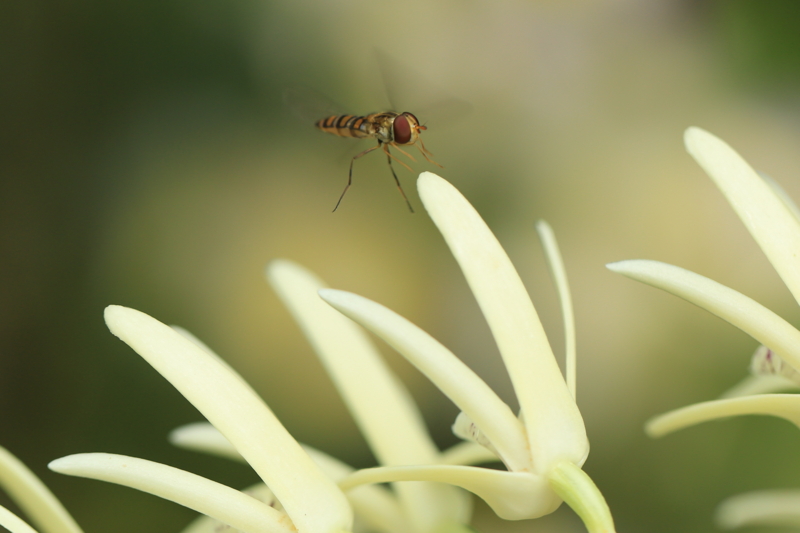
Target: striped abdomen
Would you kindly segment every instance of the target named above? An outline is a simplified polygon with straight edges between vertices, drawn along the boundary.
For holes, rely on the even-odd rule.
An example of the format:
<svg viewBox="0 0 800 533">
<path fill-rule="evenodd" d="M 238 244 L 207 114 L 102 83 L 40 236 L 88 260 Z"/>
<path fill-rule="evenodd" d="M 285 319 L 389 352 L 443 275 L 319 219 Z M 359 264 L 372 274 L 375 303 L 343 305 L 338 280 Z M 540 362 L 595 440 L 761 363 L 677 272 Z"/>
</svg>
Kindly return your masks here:
<svg viewBox="0 0 800 533">
<path fill-rule="evenodd" d="M 372 124 L 369 120 L 367 116 L 341 115 L 334 115 L 320 120 L 315 123 L 316 127 L 325 132 L 344 137 L 362 138 L 374 136 Z"/>
</svg>

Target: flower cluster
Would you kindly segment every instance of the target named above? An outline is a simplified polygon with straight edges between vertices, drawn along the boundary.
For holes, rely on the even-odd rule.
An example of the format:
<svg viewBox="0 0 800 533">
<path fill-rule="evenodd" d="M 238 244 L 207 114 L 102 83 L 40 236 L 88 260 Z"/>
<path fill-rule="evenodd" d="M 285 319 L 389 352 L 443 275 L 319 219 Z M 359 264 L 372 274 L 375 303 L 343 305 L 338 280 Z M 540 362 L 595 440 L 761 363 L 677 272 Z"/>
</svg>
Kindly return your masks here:
<svg viewBox="0 0 800 533">
<path fill-rule="evenodd" d="M 264 483 L 239 491 L 182 470 L 143 459 L 104 453 L 76 454 L 53 461 L 49 467 L 56 472 L 124 485 L 168 499 L 202 514 L 184 533 L 209 533 L 223 527 L 250 533 L 344 533 L 354 531 L 385 533 L 462 533 L 469 530 L 471 508 L 468 490 L 485 500 L 500 517 L 513 520 L 536 518 L 552 512 L 565 500 L 581 517 L 591 533 L 612 533 L 614 526 L 604 498 L 581 468 L 590 450 L 583 422 L 575 402 L 575 355 L 574 328 L 565 273 L 551 229 L 543 222 L 537 226 L 561 297 L 567 332 L 567 379 L 562 376 L 533 305 L 506 253 L 476 211 L 454 187 L 436 175 L 424 172 L 418 182 L 421 199 L 459 263 L 491 329 L 508 370 L 522 410 L 516 415 L 482 380 L 445 347 L 409 321 L 377 303 L 351 293 L 328 289 L 312 273 L 284 259 L 269 264 L 266 276 L 309 339 L 379 461 L 381 466 L 357 471 L 322 452 L 298 443 L 246 381 L 203 343 L 181 328 L 168 326 L 141 312 L 120 306 L 109 306 L 104 314 L 108 329 L 146 360 L 209 420 L 176 429 L 170 438 L 177 445 L 248 462 Z M 465 442 L 443 452 L 434 445 L 410 396 L 385 363 L 358 323 L 382 338 L 435 383 L 461 410 L 453 429 Z M 0 454 L 0 481 L 41 532 L 74 533 L 81 531 L 46 488 L 10 454 Z M 35 530 L 7 510 L 0 508 L 0 524 L 14 533 L 30 533 Z M 499 459 L 507 470 L 468 466 Z"/>
<path fill-rule="evenodd" d="M 800 427 L 800 395 L 773 393 L 797 387 L 800 365 L 800 331 L 765 307 L 736 291 L 697 274 L 678 267 L 654 261 L 634 260 L 607 265 L 611 270 L 672 293 L 723 318 L 762 343 L 753 356 L 751 371 L 753 375 L 719 399 L 692 405 L 655 417 L 646 426 L 646 432 L 655 438 L 694 424 L 730 416 L 757 414 L 782 417 Z M 796 300 L 800 303 L 800 212 L 792 201 L 772 179 L 756 172 L 727 144 L 702 129 L 690 128 L 685 135 L 687 149 L 717 185 L 772 264 Z M 727 528 L 765 524 L 800 525 L 800 491 L 784 491 L 754 492 L 729 498 L 718 507 L 717 522 Z"/>
</svg>

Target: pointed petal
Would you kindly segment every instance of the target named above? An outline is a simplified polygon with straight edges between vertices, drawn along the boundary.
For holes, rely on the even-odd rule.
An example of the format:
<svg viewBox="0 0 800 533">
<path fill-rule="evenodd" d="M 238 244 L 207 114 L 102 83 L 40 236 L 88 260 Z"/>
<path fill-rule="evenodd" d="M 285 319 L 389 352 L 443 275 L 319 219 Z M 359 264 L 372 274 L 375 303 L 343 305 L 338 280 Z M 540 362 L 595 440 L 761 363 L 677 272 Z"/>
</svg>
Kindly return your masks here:
<svg viewBox="0 0 800 533">
<path fill-rule="evenodd" d="M 713 313 L 747 333 L 764 345 L 768 346 L 796 369 L 800 369 L 800 332 L 782 318 L 760 304 L 736 291 L 693 272 L 661 262 L 645 260 L 628 260 L 606 265 L 610 270 L 669 292 Z"/>
<path fill-rule="evenodd" d="M 531 452 L 537 471 L 543 471 L 560 459 L 565 458 L 582 464 L 588 452 L 588 443 L 582 418 L 561 374 L 537 314 L 520 278 L 502 247 L 476 211 L 452 185 L 434 174 L 426 172 L 421 174 L 418 183 L 419 193 L 425 207 L 442 234 L 461 268 L 491 329 L 510 376 L 522 411 L 527 413 L 525 425 Z"/>
<path fill-rule="evenodd" d="M 755 491 L 734 496 L 725 500 L 719 505 L 716 515 L 716 522 L 721 528 L 732 529 L 741 527 L 762 525 L 775 526 L 800 526 L 800 490 L 770 490 L 768 491 Z"/>
<path fill-rule="evenodd" d="M 557 289 L 562 310 L 562 316 L 564 324 L 565 344 L 565 371 L 567 385 L 574 399 L 576 398 L 576 332 L 574 316 L 570 292 L 565 269 L 555 236 L 550 226 L 545 221 L 541 220 L 536 223 L 536 228 L 543 246 L 549 267 Z"/>
<path fill-rule="evenodd" d="M 382 467 L 358 470 L 339 484 L 345 491 L 363 484 L 403 481 L 434 481 L 459 486 L 479 496 L 492 508 L 499 517 L 508 520 L 519 520 L 537 518 L 551 513 L 562 503 L 550 487 L 545 478 L 531 473 L 520 473 L 465 466 L 433 465 L 414 466 Z"/>
<path fill-rule="evenodd" d="M 517 418 L 506 404 L 470 369 L 446 348 L 418 327 L 382 305 L 352 293 L 330 289 L 322 289 L 319 295 L 333 307 L 375 333 L 406 358 L 433 382 L 446 395 L 478 425 L 491 442 L 495 444 L 501 456 L 512 470 L 523 470 L 530 466 L 523 429 Z"/>
<path fill-rule="evenodd" d="M 346 495 L 351 504 L 356 515 L 377 530 L 395 533 L 402 533 L 410 530 L 407 520 L 393 494 L 383 486 L 365 485 L 349 491 Z M 209 423 L 196 423 L 176 428 L 170 435 L 170 441 L 177 446 L 197 451 L 204 451 L 232 459 L 244 461 L 233 446 Z M 342 462 L 310 446 L 303 445 L 303 448 L 322 471 L 336 482 L 343 479 L 352 473 L 354 469 Z"/>
<path fill-rule="evenodd" d="M 165 325 L 141 312 L 118 306 L 109 306 L 106 310 L 106 323 L 111 331 L 130 346 L 176 387 L 237 449 L 276 495 L 301 533 L 331 533 L 341 530 L 349 530 L 352 522 L 351 510 L 344 496 L 334 483 L 317 468 L 308 456 L 280 423 L 263 401 L 230 367 L 208 352 Z"/>
<path fill-rule="evenodd" d="M 36 475 L 4 447 L 0 447 L 0 485 L 31 521 L 44 533 L 82 533 L 81 529 L 60 502 Z"/>
<path fill-rule="evenodd" d="M 180 532 L 183 533 L 218 533 L 221 531 L 230 531 L 232 528 L 219 520 L 206 515 L 201 515 Z M 280 505 L 272 492 L 262 482 L 242 490 L 241 492 L 259 501 L 279 510 Z"/>
<path fill-rule="evenodd" d="M 177 428 L 170 432 L 168 439 L 171 444 L 189 450 L 207 453 L 221 457 L 238 461 L 245 462 L 245 460 L 232 444 L 212 425 L 208 423 L 200 422 L 185 425 Z"/>
<path fill-rule="evenodd" d="M 750 396 L 710 401 L 694 404 L 657 416 L 646 423 L 645 430 L 649 436 L 656 438 L 684 428 L 704 422 L 733 416 L 746 415 L 769 415 L 783 418 L 794 424 L 800 428 L 800 395 L 788 394 L 765 394 L 767 395 Z"/>
<path fill-rule="evenodd" d="M 758 172 L 758 174 L 773 191 L 776 196 L 781 200 L 784 205 L 792 214 L 799 223 L 800 221 L 800 209 L 794 201 L 777 181 L 770 176 L 763 172 Z"/>
<path fill-rule="evenodd" d="M 494 453 L 482 446 L 472 442 L 461 442 L 451 447 L 443 452 L 441 458 L 441 464 L 452 465 L 475 465 L 484 463 L 499 462 L 500 460 Z"/>
<path fill-rule="evenodd" d="M 725 142 L 700 128 L 689 128 L 685 134 L 685 142 L 688 151 L 704 169 L 720 189 L 796 299 L 800 304 L 800 263 L 797 259 L 797 252 L 800 248 L 800 223 L 770 186 Z"/>
<path fill-rule="evenodd" d="M 38 533 L 33 528 L 13 513 L 4 507 L 0 506 L 0 526 L 6 529 L 12 533 Z"/>
<path fill-rule="evenodd" d="M 101 453 L 89 453 L 68 456 L 51 462 L 49 468 L 63 474 L 100 480 L 130 487 L 170 500 L 212 517 L 246 533 L 292 533 L 294 529 L 286 515 L 244 493 L 191 473 L 151 461 L 118 455 Z"/>
<path fill-rule="evenodd" d="M 720 399 L 732 398 L 739 397 L 780 392 L 792 391 L 800 389 L 797 384 L 781 376 L 754 376 L 750 375 L 721 395 Z"/>
<path fill-rule="evenodd" d="M 317 353 L 378 459 L 385 464 L 402 464 L 410 462 L 436 462 L 438 451 L 429 436 L 420 413 L 405 387 L 399 382 L 365 334 L 357 325 L 332 309 L 319 298 L 318 291 L 325 287 L 324 283 L 302 267 L 286 260 L 275 260 L 267 268 L 267 278 L 302 329 Z"/>
<path fill-rule="evenodd" d="M 324 283 L 306 269 L 288 260 L 275 260 L 267 268 L 267 278 L 306 335 L 379 461 L 386 465 L 411 464 L 432 464 L 438 462 L 438 449 L 430 437 L 419 410 L 407 390 L 389 368 L 363 330 L 319 299 L 318 291 L 325 287 Z M 469 512 L 468 495 L 451 487 L 428 484 L 415 484 L 397 488 L 406 508 L 414 509 L 413 517 L 416 529 L 427 530 L 437 523 L 457 517 L 467 519 Z"/>
</svg>

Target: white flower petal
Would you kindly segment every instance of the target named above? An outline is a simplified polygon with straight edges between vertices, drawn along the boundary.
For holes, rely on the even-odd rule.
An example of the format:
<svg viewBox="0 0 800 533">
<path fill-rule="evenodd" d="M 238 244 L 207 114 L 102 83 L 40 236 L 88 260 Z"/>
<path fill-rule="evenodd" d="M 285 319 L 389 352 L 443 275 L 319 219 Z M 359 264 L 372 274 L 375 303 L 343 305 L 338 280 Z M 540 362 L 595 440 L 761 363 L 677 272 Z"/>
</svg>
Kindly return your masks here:
<svg viewBox="0 0 800 533">
<path fill-rule="evenodd" d="M 783 418 L 791 422 L 800 428 L 800 395 L 788 394 L 764 394 L 766 395 L 749 396 L 710 401 L 690 405 L 658 416 L 648 421 L 645 427 L 646 432 L 652 437 L 660 437 L 677 430 L 704 422 L 733 416 L 746 415 L 769 415 Z"/>
<path fill-rule="evenodd" d="M 438 462 L 439 451 L 429 435 L 421 415 L 407 390 L 386 364 L 363 330 L 322 301 L 317 293 L 325 284 L 307 270 L 288 260 L 275 260 L 267 268 L 267 278 L 292 314 L 311 343 L 380 463 L 386 465 L 415 464 L 433 464 Z M 406 485 L 396 489 L 406 509 L 413 509 L 412 519 L 417 530 L 428 531 L 438 523 L 456 518 L 469 520 L 469 496 L 452 487 L 429 484 Z"/>
<path fill-rule="evenodd" d="M 800 246 L 800 223 L 778 195 L 748 164 L 744 159 L 722 140 L 699 128 L 689 128 L 684 135 L 687 149 L 718 186 L 796 299 L 800 304 L 800 262 L 797 257 Z"/>
<path fill-rule="evenodd" d="M 128 344 L 178 389 L 237 449 L 276 495 L 301 533 L 331 533 L 352 528 L 352 512 L 344 496 L 328 477 L 324 475 L 280 423 L 263 401 L 229 366 L 221 363 L 219 359 L 162 323 L 141 312 L 118 306 L 109 306 L 105 312 L 107 326 L 117 336 Z"/>
<path fill-rule="evenodd" d="M 208 423 L 201 422 L 184 425 L 171 431 L 168 437 L 169 442 L 176 446 L 186 449 L 210 454 L 238 461 L 245 462 L 245 460 L 229 440 L 212 425 Z"/>
<path fill-rule="evenodd" d="M 732 398 L 752 395 L 791 391 L 800 389 L 799 385 L 781 376 L 747 376 L 747 377 L 721 395 L 720 399 Z"/>
<path fill-rule="evenodd" d="M 732 289 L 693 272 L 661 262 L 645 260 L 628 260 L 606 265 L 610 270 L 674 294 L 717 315 L 750 335 L 764 345 L 768 346 L 794 367 L 800 369 L 800 332 L 778 315 L 751 299 Z"/>
<path fill-rule="evenodd" d="M 218 533 L 221 531 L 229 531 L 233 533 L 233 529 L 219 520 L 206 515 L 201 515 L 189 524 L 181 533 Z M 241 492 L 261 502 L 276 508 L 280 507 L 279 503 L 272 492 L 262 482 L 242 490 Z"/>
<path fill-rule="evenodd" d="M 496 454 L 482 446 L 472 442 L 461 442 L 447 449 L 442 454 L 440 463 L 448 465 L 474 465 L 500 461 Z"/>
<path fill-rule="evenodd" d="M 4 507 L 0 505 L 0 525 L 12 533 L 37 533 L 37 531 L 13 513 Z"/>
<path fill-rule="evenodd" d="M 541 240 L 550 271 L 557 289 L 562 310 L 562 317 L 564 324 L 565 346 L 565 366 L 566 382 L 574 400 L 576 397 L 576 365 L 577 361 L 576 344 L 576 332 L 574 316 L 569 286 L 567 279 L 566 272 L 554 233 L 549 225 L 541 219 L 535 226 Z"/>
<path fill-rule="evenodd" d="M 275 260 L 267 267 L 267 277 L 300 326 L 317 353 L 378 459 L 385 464 L 427 463 L 436 461 L 438 450 L 430 438 L 421 415 L 406 389 L 396 378 L 365 334 L 359 327 L 319 299 L 318 291 L 326 286 L 311 273 L 291 261 Z"/>
<path fill-rule="evenodd" d="M 547 515 L 556 509 L 563 502 L 550 487 L 546 479 L 536 474 L 511 472 L 474 467 L 443 465 L 424 465 L 418 466 L 380 467 L 359 470 L 339 484 L 345 491 L 362 484 L 401 481 L 434 481 L 458 486 L 475 494 L 484 500 L 499 517 L 508 520 L 519 520 L 536 518 Z"/>
<path fill-rule="evenodd" d="M 800 209 L 794 201 L 777 181 L 770 176 L 763 172 L 758 172 L 758 174 L 773 191 L 775 195 L 779 198 L 786 207 L 792 214 L 799 223 L 800 221 Z"/>
<path fill-rule="evenodd" d="M 81 529 L 61 503 L 34 473 L 5 448 L 0 447 L 0 485 L 11 498 L 35 525 L 45 533 L 82 533 Z"/>
<path fill-rule="evenodd" d="M 769 490 L 745 493 L 728 498 L 719 505 L 716 515 L 716 522 L 721 528 L 730 529 L 748 526 L 766 525 L 773 526 L 800 526 L 800 490 Z"/>
<path fill-rule="evenodd" d="M 391 492 L 382 486 L 372 485 L 365 485 L 349 491 L 346 495 L 358 517 L 377 530 L 395 533 L 404 533 L 411 529 L 396 499 Z M 232 459 L 245 461 L 218 430 L 208 423 L 194 423 L 175 429 L 170 435 L 170 440 L 173 444 L 188 449 L 207 452 Z M 342 462 L 310 446 L 302 445 L 304 449 L 319 468 L 335 481 L 343 479 L 352 473 L 354 469 Z"/>
<path fill-rule="evenodd" d="M 480 216 L 464 197 L 450 184 L 434 174 L 426 172 L 420 175 L 418 186 L 421 200 L 449 246 L 476 298 L 494 336 L 507 368 L 522 410 L 527 414 L 525 427 L 535 468 L 543 471 L 563 457 L 581 465 L 588 453 L 588 443 L 582 418 L 561 374 L 537 314 L 520 278 L 502 247 Z"/>
<path fill-rule="evenodd" d="M 105 481 L 131 487 L 175 502 L 217 519 L 246 533 L 292 533 L 294 529 L 291 522 L 286 515 L 246 494 L 202 477 L 169 466 L 140 459 L 118 455 L 99 453 L 89 453 L 68 456 L 51 462 L 49 468 L 63 474 Z"/>
<path fill-rule="evenodd" d="M 510 409 L 491 389 L 487 384 L 446 348 L 421 329 L 382 305 L 352 293 L 330 289 L 322 289 L 319 295 L 333 307 L 375 333 L 406 358 L 433 382 L 446 395 L 480 427 L 483 432 L 496 447 L 501 457 L 512 470 L 523 470 L 531 466 L 522 426 Z"/>
</svg>

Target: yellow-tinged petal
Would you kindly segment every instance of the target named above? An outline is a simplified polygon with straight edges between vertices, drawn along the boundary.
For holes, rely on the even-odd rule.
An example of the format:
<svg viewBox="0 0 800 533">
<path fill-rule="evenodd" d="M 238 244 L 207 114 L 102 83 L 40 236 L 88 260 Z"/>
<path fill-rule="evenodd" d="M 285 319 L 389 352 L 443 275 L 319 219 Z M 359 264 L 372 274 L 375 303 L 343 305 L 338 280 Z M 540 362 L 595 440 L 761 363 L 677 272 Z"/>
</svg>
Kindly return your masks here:
<svg viewBox="0 0 800 533">
<path fill-rule="evenodd" d="M 685 132 L 685 142 L 687 149 L 718 186 L 796 299 L 800 304 L 800 223 L 773 188 L 760 177 L 739 154 L 723 141 L 702 129 L 694 127 Z"/>
<path fill-rule="evenodd" d="M 11 498 L 34 524 L 44 533 L 82 533 L 81 529 L 61 503 L 33 472 L 5 448 L 0 447 L 0 485 Z"/>
<path fill-rule="evenodd" d="M 0 506 L 0 527 L 5 528 L 12 533 L 37 533 L 37 531 L 13 513 L 4 507 Z"/>
<path fill-rule="evenodd" d="M 526 422 L 525 426 L 535 470 L 541 473 L 561 459 L 566 459 L 581 465 L 588 454 L 588 443 L 582 418 L 559 369 L 537 314 L 520 278 L 502 247 L 480 216 L 464 197 L 451 184 L 434 174 L 426 172 L 419 175 L 418 188 L 422 202 L 448 244 L 476 298 L 492 332 L 510 376 Z"/>
<path fill-rule="evenodd" d="M 684 269 L 658 261 L 642 260 L 628 260 L 606 265 L 610 270 L 669 292 L 713 313 L 747 333 L 764 345 L 768 346 L 796 369 L 800 369 L 800 332 L 781 317 L 748 297 L 708 278 Z"/>
<path fill-rule="evenodd" d="M 719 399 L 733 398 L 738 397 L 789 391 L 796 390 L 800 388 L 798 384 L 782 376 L 770 375 L 763 375 L 755 376 L 751 375 L 746 377 L 736 385 L 732 387 L 721 395 Z"/>
<path fill-rule="evenodd" d="M 576 397 L 576 365 L 577 361 L 576 342 L 576 332 L 574 316 L 570 292 L 563 260 L 552 228 L 545 221 L 541 220 L 535 225 L 542 244 L 551 274 L 554 280 L 557 289 L 562 310 L 562 319 L 564 324 L 565 346 L 565 366 L 566 382 L 574 400 Z"/>
<path fill-rule="evenodd" d="M 332 481 L 319 469 L 286 430 L 259 396 L 229 367 L 208 351 L 167 326 L 141 312 L 119 306 L 109 306 L 105 311 L 106 323 L 111 331 L 130 346 L 168 380 L 232 443 L 276 495 L 300 533 L 331 533 L 352 528 L 352 511 L 345 497 Z"/>
<path fill-rule="evenodd" d="M 453 446 L 444 451 L 441 456 L 440 464 L 459 465 L 474 465 L 493 462 L 499 462 L 500 460 L 495 453 L 480 445 L 473 442 L 465 441 Z"/>
<path fill-rule="evenodd" d="M 222 530 L 230 530 L 231 528 L 215 518 L 205 515 L 201 515 L 187 526 L 181 533 L 218 533 Z M 256 499 L 257 500 L 270 506 L 279 507 L 279 503 L 272 492 L 262 482 L 242 490 L 241 492 Z"/>
<path fill-rule="evenodd" d="M 439 465 L 380 467 L 359 470 L 339 483 L 343 490 L 348 490 L 363 484 L 399 481 L 434 481 L 458 486 L 475 494 L 485 501 L 499 517 L 508 520 L 519 520 L 537 518 L 552 513 L 563 502 L 550 487 L 546 478 L 533 473 L 520 473 L 465 466 Z"/>
<path fill-rule="evenodd" d="M 362 329 L 319 299 L 318 291 L 326 285 L 309 271 L 288 260 L 275 260 L 267 268 L 267 278 L 290 311 L 312 345 L 380 463 L 386 465 L 419 464 L 434 464 L 438 462 L 439 451 L 427 432 L 423 418 L 407 390 L 392 372 Z M 453 520 L 468 522 L 471 508 L 468 495 L 453 487 L 433 484 L 405 484 L 396 488 L 416 531 L 429 531 L 439 523 Z"/>
<path fill-rule="evenodd" d="M 721 528 L 730 529 L 748 526 L 766 525 L 771 526 L 800 526 L 800 490 L 767 490 L 750 492 L 737 495 L 724 500 L 717 508 L 716 521 Z"/>
<path fill-rule="evenodd" d="M 510 409 L 487 384 L 445 347 L 421 329 L 382 305 L 352 293 L 330 289 L 322 289 L 319 294 L 327 302 L 346 316 L 351 318 L 380 337 L 412 363 L 480 427 L 483 432 L 496 447 L 501 457 L 512 470 L 526 470 L 531 464 L 522 425 Z"/>
<path fill-rule="evenodd" d="M 383 486 L 373 485 L 365 485 L 349 491 L 346 495 L 351 504 L 356 515 L 366 523 L 381 532 L 406 533 L 411 530 L 397 500 L 391 492 Z M 177 428 L 170 433 L 170 440 L 173 444 L 188 449 L 210 453 L 236 460 L 245 461 L 228 440 L 209 423 L 194 423 Z M 337 482 L 351 474 L 355 470 L 342 462 L 308 445 L 303 445 L 303 448 L 322 471 L 332 479 Z M 195 533 L 193 529 L 183 533 Z"/>
<path fill-rule="evenodd" d="M 645 429 L 648 435 L 656 438 L 681 429 L 704 422 L 733 416 L 746 415 L 769 415 L 783 418 L 791 422 L 800 428 L 800 395 L 788 394 L 765 394 L 754 396 L 748 396 L 710 401 L 694 404 L 657 416 L 647 422 Z"/>
<path fill-rule="evenodd" d="M 226 486 L 188 472 L 165 465 L 132 457 L 101 453 L 89 453 L 68 456 L 51 462 L 49 468 L 63 474 L 100 480 L 130 487 L 170 500 L 207 515 L 246 533 L 291 533 L 295 530 L 287 516 L 274 508 L 250 496 Z"/>
</svg>

